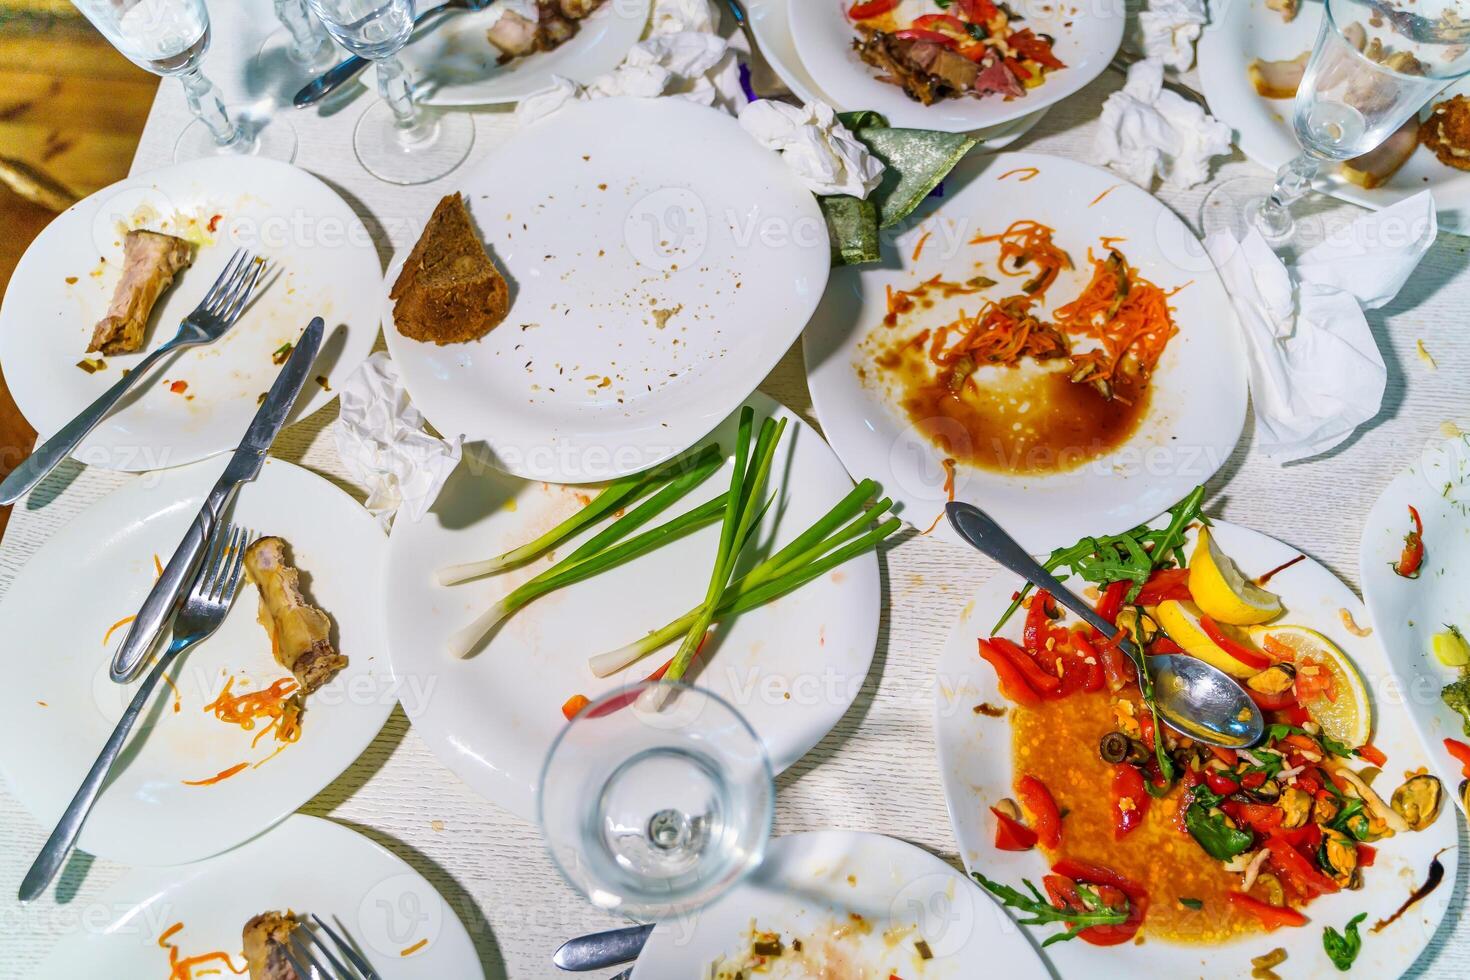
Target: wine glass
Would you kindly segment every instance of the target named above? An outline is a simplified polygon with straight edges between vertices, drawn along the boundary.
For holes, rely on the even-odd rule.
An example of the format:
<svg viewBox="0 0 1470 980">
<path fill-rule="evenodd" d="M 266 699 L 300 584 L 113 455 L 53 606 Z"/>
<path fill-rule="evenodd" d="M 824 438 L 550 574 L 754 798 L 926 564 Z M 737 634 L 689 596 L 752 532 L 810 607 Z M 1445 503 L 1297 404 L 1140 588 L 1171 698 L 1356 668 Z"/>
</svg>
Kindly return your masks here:
<svg viewBox="0 0 1470 980">
<path fill-rule="evenodd" d="M 1237 178 L 1222 183 L 1206 198 L 1201 221 L 1207 233 L 1223 226 L 1237 232 L 1254 227 L 1275 247 L 1289 244 L 1297 232 L 1291 206 L 1307 194 L 1323 163 L 1347 161 L 1373 150 L 1401 127 L 1446 85 L 1470 71 L 1470 3 L 1465 0 L 1324 0 L 1322 25 L 1295 97 L 1292 125 L 1302 151 L 1280 168 L 1273 179 Z"/>
<path fill-rule="evenodd" d="M 270 121 L 238 109 L 228 111 L 218 88 L 203 75 L 199 65 L 210 44 L 210 21 L 203 0 L 71 0 L 78 9 L 114 47 L 135 64 L 162 77 L 179 77 L 195 121 L 185 128 L 175 144 L 174 160 L 185 160 L 217 154 L 254 154 L 290 162 L 294 157 L 297 143 L 294 129 L 284 120 Z"/>
<path fill-rule="evenodd" d="M 652 680 L 624 688 L 586 706 L 555 740 L 544 765 L 538 797 L 538 817 L 549 852 L 566 879 L 596 906 L 637 918 L 668 918 L 706 905 L 760 864 L 771 830 L 774 793 L 772 771 L 763 743 L 735 708 L 707 690 Z M 667 690 L 663 708 L 649 710 L 639 696 L 655 685 Z"/>
<path fill-rule="evenodd" d="M 474 141 L 474 124 L 467 114 L 440 113 L 415 104 L 410 78 L 397 55 L 412 35 L 415 10 L 415 0 L 309 0 L 313 12 L 336 40 L 351 53 L 374 62 L 380 101 L 366 109 L 354 131 L 354 148 L 364 168 L 383 181 L 403 185 L 426 183 L 450 173 L 465 159 Z"/>
<path fill-rule="evenodd" d="M 257 57 L 259 65 L 265 70 L 270 70 L 275 52 L 282 51 L 289 62 L 307 76 L 315 76 L 335 64 L 340 57 L 330 35 L 312 13 L 306 0 L 272 0 L 276 17 L 282 26 L 267 36 Z"/>
</svg>

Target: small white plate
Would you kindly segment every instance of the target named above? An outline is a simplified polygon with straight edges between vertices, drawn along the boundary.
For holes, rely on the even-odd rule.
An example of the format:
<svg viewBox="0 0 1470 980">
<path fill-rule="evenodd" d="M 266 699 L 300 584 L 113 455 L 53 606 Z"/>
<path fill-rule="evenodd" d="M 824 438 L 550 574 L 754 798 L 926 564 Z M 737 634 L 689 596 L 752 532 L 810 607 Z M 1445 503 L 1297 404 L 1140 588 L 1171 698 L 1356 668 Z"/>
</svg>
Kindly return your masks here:
<svg viewBox="0 0 1470 980">
<path fill-rule="evenodd" d="M 1246 67 L 1253 59 L 1288 60 L 1313 49 L 1321 21 L 1322 3 L 1304 3 L 1298 16 L 1288 23 L 1261 0 L 1232 0 L 1212 7 L 1211 21 L 1197 45 L 1199 81 L 1213 113 L 1236 130 L 1236 144 L 1251 160 L 1273 172 L 1301 152 L 1291 125 L 1293 99 L 1268 99 L 1257 94 L 1248 77 Z M 1441 164 L 1430 150 L 1421 146 L 1385 185 L 1369 190 L 1345 180 L 1334 166 L 1326 166 L 1315 186 L 1336 198 L 1373 209 L 1382 209 L 1426 188 L 1433 190 L 1440 229 L 1464 234 L 1470 227 L 1470 173 Z M 1470 83 L 1456 82 L 1432 102 L 1470 92 Z"/>
<path fill-rule="evenodd" d="M 0 362 L 18 406 L 43 438 L 61 428 L 143 358 L 144 353 L 102 357 L 107 367 L 90 375 L 76 365 L 85 358 L 93 327 L 105 312 L 122 269 L 122 233 L 136 226 L 178 235 L 198 243 L 193 262 L 155 307 L 143 351 L 166 343 L 212 285 L 237 247 L 245 247 L 279 268 L 280 273 L 220 340 L 165 361 L 84 441 L 74 455 L 84 463 L 117 470 L 148 471 L 193 462 L 236 446 L 280 368 L 271 357 L 284 343 L 295 341 L 312 317 L 322 315 L 327 325 L 326 340 L 312 372 L 327 384 L 309 383 L 291 419 L 314 413 L 336 396 L 330 392 L 369 354 L 376 338 L 377 300 L 368 284 L 379 280 L 381 267 L 367 228 L 340 196 L 318 178 L 284 163 L 249 156 L 209 158 L 178 164 L 126 179 L 79 202 L 47 225 L 20 260 L 0 308 Z M 214 215 L 221 216 L 213 233 L 207 228 Z M 187 385 L 180 393 L 170 389 L 176 381 Z"/>
<path fill-rule="evenodd" d="M 683 980 L 707 976 L 710 965 L 722 956 L 738 962 L 750 948 L 752 923 L 761 932 L 779 932 L 786 951 L 758 975 L 776 978 L 829 977 L 901 977 L 916 980 L 994 976 L 1027 978 L 1045 975 L 1045 968 L 1028 939 L 975 883 L 939 858 L 911 844 L 881 835 L 834 830 L 796 834 L 771 840 L 764 863 L 725 896 L 688 919 L 658 923 L 633 969 L 633 980 Z M 925 961 L 914 946 L 922 938 L 933 956 Z M 852 926 L 854 913 L 866 920 L 862 929 Z M 801 952 L 791 949 L 795 939 L 801 940 Z"/>
<path fill-rule="evenodd" d="M 241 964 L 242 928 L 252 916 L 270 910 L 318 916 L 351 941 L 381 976 L 398 980 L 482 977 L 483 972 L 470 936 L 448 903 L 407 863 L 374 842 L 332 821 L 294 814 L 271 831 L 226 854 L 184 868 L 133 870 L 97 897 L 92 908 L 106 910 L 106 916 L 72 932 L 42 964 L 36 977 L 57 980 L 87 976 L 164 977 L 169 971 L 169 952 L 158 940 L 176 922 L 184 926 L 166 941 L 178 947 L 181 958 L 220 950 L 229 954 L 232 964 Z M 216 960 L 196 968 L 194 976 L 221 964 Z M 406 957 L 402 953 L 422 940 L 428 941 Z"/>
<path fill-rule="evenodd" d="M 789 10 L 790 0 L 746 0 L 749 22 L 759 44 L 760 52 L 775 73 L 790 90 L 805 103 L 818 101 L 837 106 L 836 102 L 821 91 L 801 61 L 791 32 Z M 1039 122 L 1046 112 L 1042 109 L 1008 123 L 977 131 L 973 135 L 981 139 L 985 150 L 998 150 L 1017 140 Z M 844 110 L 866 108 L 866 106 L 841 106 Z"/>
<path fill-rule="evenodd" d="M 598 680 L 586 667 L 588 657 L 633 641 L 697 605 L 704 593 L 720 530 L 713 524 L 621 567 L 536 600 L 505 621 L 479 653 L 461 662 L 448 653 L 448 639 L 511 589 L 550 565 L 546 558 L 521 569 L 450 587 L 436 585 L 435 574 L 441 567 L 490 557 L 533 538 L 573 513 L 589 498 L 586 490 L 520 481 L 497 473 L 468 454 L 423 522 L 397 521 L 391 535 L 383 595 L 389 650 L 406 709 L 417 731 L 443 763 L 487 799 L 527 820 L 534 819 L 536 790 L 546 752 L 565 723 L 560 706 L 577 692 L 592 698 L 646 676 L 673 654 L 670 646 L 613 677 Z M 847 710 L 867 674 L 876 644 L 880 594 L 877 559 L 871 554 L 856 559 L 775 602 L 744 614 L 718 632 L 717 655 L 708 650 L 688 678 L 731 701 L 764 740 L 776 772 L 792 764 L 821 739 Z M 774 526 L 777 547 L 793 539 L 846 495 L 853 485 L 818 433 L 759 392 L 750 399 L 759 420 L 773 413 L 789 421 L 773 467 L 770 489 L 777 494 L 756 540 L 765 541 Z M 728 463 L 658 519 L 660 523 L 724 492 L 730 478 Z M 734 418 L 700 443 L 733 444 Z M 564 555 L 576 541 L 555 550 Z"/>
<path fill-rule="evenodd" d="M 846 14 L 853 0 L 789 0 L 790 30 L 802 63 L 818 85 L 845 110 L 870 109 L 882 113 L 893 126 L 956 132 L 966 132 L 996 126 L 1036 113 L 1076 93 L 1104 71 L 1121 44 L 1125 19 L 1123 4 L 1104 3 L 1087 6 L 1066 3 L 1025 5 L 1023 26 L 1055 38 L 1054 52 L 1067 67 L 1048 74 L 1044 84 L 1009 102 L 1001 96 L 951 98 L 927 107 L 909 97 L 900 87 L 880 80 L 878 71 L 863 62 L 852 47 L 859 34 Z M 937 4 L 905 0 L 906 20 L 910 14 L 943 12 Z"/>
<path fill-rule="evenodd" d="M 205 710 L 233 675 L 234 693 L 262 689 L 288 673 L 274 662 L 268 635 L 256 620 L 258 591 L 244 579 L 220 632 L 182 657 L 168 673 L 173 685 L 160 685 L 84 827 L 78 846 L 84 851 L 137 867 L 181 864 L 217 854 L 261 832 L 316 795 L 354 761 L 379 732 L 397 700 L 380 632 L 377 592 L 387 542 L 371 517 L 352 498 L 322 478 L 287 462 L 269 458 L 258 478 L 241 489 L 232 520 L 261 534 L 276 534 L 287 540 L 312 600 L 332 617 L 349 666 L 307 700 L 301 738 L 272 759 L 212 785 L 188 786 L 244 762 L 260 762 L 275 750 L 271 735 L 252 748 L 254 733 L 224 723 Z M 0 691 L 0 771 L 19 801 L 48 829 L 60 817 L 133 695 L 135 685 L 117 685 L 107 676 L 110 658 L 126 627 L 102 642 L 111 624 L 135 612 L 155 582 L 155 557 L 167 561 L 225 464 L 214 460 L 137 480 L 101 500 L 63 527 L 25 564 L 0 605 L 0 628 L 17 650 Z"/>
<path fill-rule="evenodd" d="M 951 821 L 964 865 L 1006 885 L 1019 886 L 1023 876 L 1039 883 L 1048 868 L 1040 851 L 1004 852 L 993 847 L 994 823 L 988 807 L 1014 794 L 1010 722 L 973 711 L 981 703 L 1010 706 L 999 691 L 994 670 L 977 655 L 977 639 L 988 637 L 1020 581 L 1002 571 L 993 576 L 961 614 L 937 667 L 935 723 L 940 769 Z M 1232 978 L 1241 976 L 1250 959 L 1278 947 L 1286 948 L 1294 976 L 1326 977 L 1339 975 L 1322 948 L 1322 926 L 1341 926 L 1357 912 L 1368 912 L 1367 925 L 1392 914 L 1423 879 L 1436 852 L 1456 845 L 1457 829 L 1453 811 L 1447 805 L 1431 828 L 1379 841 L 1376 864 L 1364 873 L 1365 887 L 1322 897 L 1305 909 L 1311 924 L 1301 928 L 1285 928 L 1221 945 L 1182 945 L 1148 937 L 1145 942 L 1100 948 L 1075 939 L 1048 947 L 1042 954 L 1059 976 L 1130 976 Z M 1421 765 L 1425 757 L 1404 710 L 1388 694 L 1389 664 L 1374 639 L 1355 636 L 1344 627 L 1338 610 L 1347 609 L 1359 624 L 1366 620 L 1365 610 L 1351 590 L 1310 557 L 1273 577 L 1270 586 L 1287 608 L 1281 622 L 1314 627 L 1338 644 L 1358 666 L 1376 698 L 1373 744 L 1390 758 L 1384 781 L 1397 786 L 1403 772 Z M 1400 977 L 1434 936 L 1451 900 L 1462 857 L 1453 851 L 1443 861 L 1446 876 L 1438 888 L 1381 933 L 1363 932 L 1364 943 L 1353 972 L 1360 976 Z M 1210 531 L 1225 552 L 1237 560 L 1246 574 L 1260 574 L 1296 557 L 1301 551 L 1260 533 L 1215 518 Z M 1023 613 L 1009 621 L 1002 635 L 1019 637 Z M 1104 792 L 1105 766 L 1099 761 L 1099 792 Z M 1051 936 L 1055 929 L 1037 929 L 1037 937 Z"/>
<path fill-rule="evenodd" d="M 619 66 L 641 37 L 649 21 L 650 0 L 606 0 L 600 8 L 581 22 L 577 34 L 556 49 L 500 62 L 501 53 L 485 36 L 492 14 L 490 10 L 453 15 L 434 30 L 418 35 L 400 54 L 426 104 L 442 106 L 470 106 L 514 103 L 549 86 L 555 77 L 564 77 L 584 85 Z"/>
<path fill-rule="evenodd" d="M 1113 451 L 1072 471 L 1034 476 L 1001 473 L 960 465 L 955 482 L 956 498 L 981 505 L 1033 553 L 1043 554 L 1090 534 L 1118 533 L 1154 517 L 1208 478 L 1226 461 L 1243 428 L 1247 393 L 1245 362 L 1229 300 L 1203 249 L 1184 224 L 1153 197 L 1118 176 L 1067 159 L 1031 153 L 1005 153 L 963 166 L 948 183 L 951 192 L 896 239 L 884 265 L 835 273 L 824 301 L 803 340 L 808 380 L 825 435 L 855 478 L 876 478 L 903 507 L 901 516 L 918 527 L 927 527 L 944 505 L 942 454 L 909 420 L 895 392 L 884 391 L 861 343 L 870 332 L 883 329 L 887 288 L 906 289 L 941 272 L 946 280 L 962 282 L 975 275 L 975 259 L 992 255 L 966 243 L 979 233 L 1000 233 L 1017 219 L 1035 219 L 1055 229 L 1057 244 L 1070 252 L 1079 267 L 1052 286 L 1046 309 L 1075 297 L 1091 276 L 1091 264 L 1081 261 L 1102 235 L 1123 239 L 1118 246 L 1141 274 L 1166 290 L 1190 284 L 1172 298 L 1179 332 L 1169 343 L 1153 377 L 1151 409 L 1132 437 Z M 943 309 L 976 308 L 977 296 L 947 301 Z M 919 237 L 931 235 L 917 263 L 912 257 Z M 946 521 L 934 533 L 957 541 Z M 946 320 L 936 305 L 934 326 Z"/>
<path fill-rule="evenodd" d="M 388 295 L 408 250 L 396 257 L 385 280 L 382 315 L 387 342 L 415 403 L 440 432 L 486 440 L 500 468 L 527 479 L 584 484 L 642 471 L 690 447 L 745 399 L 798 337 L 818 302 L 830 271 L 830 239 L 815 197 L 799 184 L 777 155 L 762 148 L 730 116 L 681 99 L 614 98 L 573 105 L 521 133 L 462 178 L 462 191 L 491 253 L 511 283 L 512 306 L 508 318 L 478 342 L 442 346 L 410 340 L 397 332 Z"/>
<path fill-rule="evenodd" d="M 1444 705 L 1439 692 L 1457 677 L 1457 670 L 1442 665 L 1432 653 L 1432 637 L 1452 624 L 1470 633 L 1470 600 L 1464 584 L 1470 580 L 1470 463 L 1470 440 L 1462 436 L 1428 446 L 1420 460 L 1396 477 L 1378 499 L 1365 521 L 1360 552 L 1360 576 L 1377 643 L 1385 650 L 1396 681 L 1393 694 L 1407 708 L 1437 775 L 1458 801 L 1463 766 L 1445 750 L 1443 740 L 1447 737 L 1470 743 L 1462 717 Z M 1408 508 L 1415 506 L 1424 524 L 1425 562 L 1417 579 L 1404 579 L 1390 567 L 1399 558 L 1407 532 L 1413 528 Z"/>
</svg>

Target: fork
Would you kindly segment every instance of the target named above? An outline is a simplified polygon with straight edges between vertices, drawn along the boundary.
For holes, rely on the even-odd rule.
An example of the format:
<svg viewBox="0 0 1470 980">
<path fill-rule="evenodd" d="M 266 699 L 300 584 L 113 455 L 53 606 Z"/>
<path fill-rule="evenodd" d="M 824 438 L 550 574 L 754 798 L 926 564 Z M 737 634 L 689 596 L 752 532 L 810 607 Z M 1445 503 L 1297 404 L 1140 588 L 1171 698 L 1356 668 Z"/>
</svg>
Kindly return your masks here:
<svg viewBox="0 0 1470 980">
<path fill-rule="evenodd" d="M 42 894 L 74 846 L 85 821 L 129 735 L 160 679 L 179 655 L 213 635 L 225 619 L 241 578 L 244 548 L 255 537 L 252 531 L 224 524 L 210 542 L 210 550 L 174 624 L 173 640 L 140 686 L 109 739 L 19 887 L 19 900 L 27 903 Z"/>
<path fill-rule="evenodd" d="M 334 955 L 330 947 L 308 927 L 291 930 L 291 945 L 283 951 L 301 980 L 309 980 L 313 970 L 317 977 L 333 980 L 381 980 L 380 976 L 363 956 L 335 930 L 318 916 L 312 913 L 311 919 L 325 933 L 351 966 L 344 963 Z M 312 951 L 320 954 L 333 968 L 329 971 Z M 307 969 L 308 962 L 312 970 Z"/>
<path fill-rule="evenodd" d="M 35 450 L 0 483 L 0 505 L 14 504 L 59 465 L 111 411 L 125 394 L 160 360 L 175 351 L 208 344 L 218 339 L 236 322 L 248 301 L 264 269 L 265 262 L 242 249 L 238 249 L 198 306 L 181 323 L 177 334 L 169 341 L 151 352 L 100 397 Z"/>
</svg>

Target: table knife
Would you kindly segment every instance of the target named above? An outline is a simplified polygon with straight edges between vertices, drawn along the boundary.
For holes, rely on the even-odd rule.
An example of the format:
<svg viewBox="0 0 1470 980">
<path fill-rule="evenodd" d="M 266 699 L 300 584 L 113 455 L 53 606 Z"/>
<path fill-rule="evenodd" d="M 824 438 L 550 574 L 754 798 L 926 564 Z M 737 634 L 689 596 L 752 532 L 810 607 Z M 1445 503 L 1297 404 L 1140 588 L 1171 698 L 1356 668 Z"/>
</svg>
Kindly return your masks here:
<svg viewBox="0 0 1470 980">
<path fill-rule="evenodd" d="M 562 970 L 576 972 L 596 970 L 636 960 L 654 927 L 649 924 L 629 927 L 580 936 L 564 943 L 553 956 L 553 964 Z"/>
<path fill-rule="evenodd" d="M 177 610 L 189 584 L 193 581 L 211 535 L 234 499 L 240 485 L 253 479 L 260 471 L 268 451 L 290 413 L 308 377 L 323 340 L 324 321 L 319 317 L 313 319 L 301 335 L 230 461 L 131 624 L 128 633 L 114 655 L 109 672 L 113 681 L 125 684 L 135 677 Z"/>
</svg>

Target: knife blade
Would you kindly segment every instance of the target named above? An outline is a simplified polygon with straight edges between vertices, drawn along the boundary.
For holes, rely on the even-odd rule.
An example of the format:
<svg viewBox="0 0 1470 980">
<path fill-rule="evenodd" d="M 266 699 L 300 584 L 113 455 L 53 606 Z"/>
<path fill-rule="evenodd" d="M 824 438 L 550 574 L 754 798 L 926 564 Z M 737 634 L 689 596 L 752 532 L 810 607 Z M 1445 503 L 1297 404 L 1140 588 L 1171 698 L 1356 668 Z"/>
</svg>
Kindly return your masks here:
<svg viewBox="0 0 1470 980">
<path fill-rule="evenodd" d="M 225 469 L 144 602 L 112 660 L 109 671 L 112 681 L 128 683 L 138 672 L 175 613 L 198 572 L 208 541 L 242 484 L 259 474 L 269 449 L 294 406 L 321 347 L 324 331 L 324 320 L 316 316 L 304 330 Z"/>
</svg>

